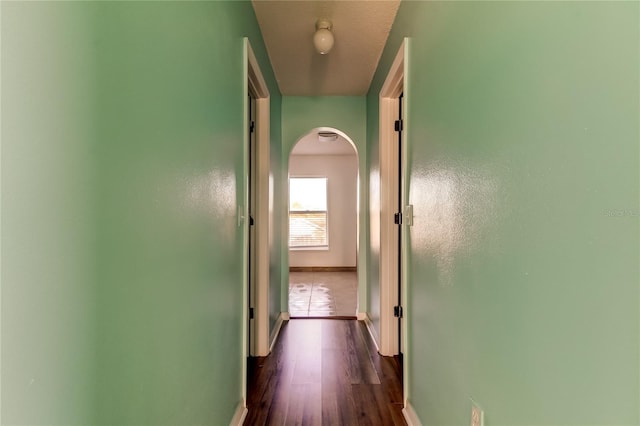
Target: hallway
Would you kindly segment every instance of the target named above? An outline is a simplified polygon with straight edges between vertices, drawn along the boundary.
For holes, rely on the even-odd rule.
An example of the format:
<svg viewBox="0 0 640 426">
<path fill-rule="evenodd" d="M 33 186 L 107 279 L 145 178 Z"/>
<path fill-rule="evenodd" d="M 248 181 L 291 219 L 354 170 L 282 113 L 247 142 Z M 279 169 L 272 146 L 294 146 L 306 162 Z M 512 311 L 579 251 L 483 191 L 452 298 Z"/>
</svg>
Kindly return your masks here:
<svg viewBox="0 0 640 426">
<path fill-rule="evenodd" d="M 402 415 L 402 387 L 398 365 L 393 358 L 379 356 L 364 323 L 352 320 L 306 319 L 289 321 L 283 327 L 273 352 L 266 358 L 251 358 L 248 374 L 248 414 L 244 422 L 246 426 L 273 425 L 406 425 Z"/>
<path fill-rule="evenodd" d="M 195 2 L 44 2 L 0 1 L 1 69 L 1 315 L 0 423 L 16 425 L 241 425 L 248 413 L 247 424 L 400 424 L 400 401 L 408 424 L 469 425 L 473 413 L 492 425 L 640 425 L 640 268 L 640 1 L 596 2 L 304 1 L 222 0 Z M 288 304 L 291 267 L 358 267 L 357 318 L 366 321 L 383 354 L 398 352 L 394 312 L 401 315 L 404 371 L 402 398 L 391 360 L 377 356 L 360 321 L 308 317 L 341 312 L 336 300 L 301 301 L 297 314 Z M 326 179 L 326 203 L 294 214 L 324 219 L 321 249 L 290 250 L 290 177 Z M 292 151 L 305 134 L 326 149 L 332 133 L 347 136 L 358 155 L 330 155 L 335 176 L 311 167 L 317 152 L 292 167 Z M 331 20 L 335 44 L 328 55 L 315 51 L 313 40 L 324 18 Z M 401 239 L 401 298 L 389 291 L 397 281 L 389 235 Z M 247 356 L 268 355 L 255 366 L 255 394 L 247 396 Z M 331 197 L 344 189 L 345 163 L 356 187 L 347 198 Z M 353 219 L 348 226 L 332 218 L 345 206 Z M 311 279 L 309 295 L 330 288 Z"/>
</svg>

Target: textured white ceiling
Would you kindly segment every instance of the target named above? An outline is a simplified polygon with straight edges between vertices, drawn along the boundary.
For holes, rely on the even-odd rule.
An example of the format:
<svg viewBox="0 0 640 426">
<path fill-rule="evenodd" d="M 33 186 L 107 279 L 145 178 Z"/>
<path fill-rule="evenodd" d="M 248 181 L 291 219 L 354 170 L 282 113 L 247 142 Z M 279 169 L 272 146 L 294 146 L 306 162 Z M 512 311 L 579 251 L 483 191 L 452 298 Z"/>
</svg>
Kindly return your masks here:
<svg viewBox="0 0 640 426">
<path fill-rule="evenodd" d="M 359 96 L 367 93 L 398 8 L 400 1 L 360 0 L 321 1 L 311 0 L 251 0 L 281 92 L 284 96 Z M 314 49 L 312 40 L 316 21 L 321 18 L 328 18 L 332 23 L 335 42 L 332 50 L 327 55 L 320 55 Z"/>
</svg>

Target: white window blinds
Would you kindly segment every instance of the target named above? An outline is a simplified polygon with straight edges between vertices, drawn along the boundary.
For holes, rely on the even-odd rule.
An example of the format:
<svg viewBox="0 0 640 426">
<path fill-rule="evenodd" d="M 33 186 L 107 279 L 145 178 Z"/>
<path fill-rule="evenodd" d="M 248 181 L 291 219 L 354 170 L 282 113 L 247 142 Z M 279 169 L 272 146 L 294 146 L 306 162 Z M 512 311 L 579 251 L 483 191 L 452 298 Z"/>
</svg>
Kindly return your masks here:
<svg viewBox="0 0 640 426">
<path fill-rule="evenodd" d="M 289 178 L 290 200 L 289 207 L 289 247 L 295 248 L 328 247 L 328 222 L 327 199 L 327 177 L 319 178 Z"/>
</svg>

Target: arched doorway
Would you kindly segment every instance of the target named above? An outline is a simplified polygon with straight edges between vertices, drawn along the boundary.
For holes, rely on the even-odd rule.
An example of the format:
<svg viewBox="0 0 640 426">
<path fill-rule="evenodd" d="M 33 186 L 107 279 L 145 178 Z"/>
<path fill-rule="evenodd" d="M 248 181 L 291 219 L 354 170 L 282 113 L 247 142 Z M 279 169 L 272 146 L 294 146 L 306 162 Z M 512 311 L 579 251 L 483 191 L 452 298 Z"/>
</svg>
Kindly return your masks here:
<svg viewBox="0 0 640 426">
<path fill-rule="evenodd" d="M 334 128 L 323 127 L 313 129 L 299 139 L 290 152 L 289 161 L 288 233 L 289 257 L 289 289 L 288 308 L 291 317 L 341 317 L 356 318 L 358 307 L 358 277 L 357 273 L 359 192 L 358 183 L 358 154 L 356 146 L 346 134 Z"/>
</svg>

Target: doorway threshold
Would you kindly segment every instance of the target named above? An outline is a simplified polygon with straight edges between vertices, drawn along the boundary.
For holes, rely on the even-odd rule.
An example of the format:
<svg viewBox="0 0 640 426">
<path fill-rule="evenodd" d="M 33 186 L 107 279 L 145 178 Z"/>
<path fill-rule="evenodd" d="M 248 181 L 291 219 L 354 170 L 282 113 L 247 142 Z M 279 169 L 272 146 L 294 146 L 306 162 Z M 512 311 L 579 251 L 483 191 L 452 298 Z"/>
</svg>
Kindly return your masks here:
<svg viewBox="0 0 640 426">
<path fill-rule="evenodd" d="M 290 316 L 290 320 L 299 319 L 313 319 L 317 320 L 318 319 L 339 320 L 357 320 L 357 316 Z"/>
</svg>

